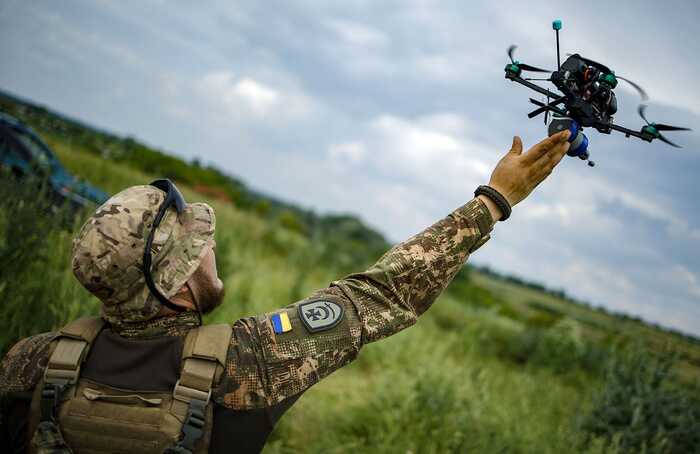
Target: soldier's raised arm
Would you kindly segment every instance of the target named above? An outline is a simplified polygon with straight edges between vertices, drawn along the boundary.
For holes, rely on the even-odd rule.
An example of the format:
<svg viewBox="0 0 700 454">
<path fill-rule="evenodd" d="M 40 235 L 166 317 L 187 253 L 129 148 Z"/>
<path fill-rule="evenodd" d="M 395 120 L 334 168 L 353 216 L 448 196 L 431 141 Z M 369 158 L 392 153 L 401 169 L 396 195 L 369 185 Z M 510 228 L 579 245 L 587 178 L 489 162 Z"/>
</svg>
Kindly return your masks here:
<svg viewBox="0 0 700 454">
<path fill-rule="evenodd" d="M 275 312 L 240 320 L 234 324 L 235 343 L 229 350 L 229 369 L 216 396 L 217 402 L 232 408 L 252 408 L 290 402 L 303 391 L 354 359 L 364 344 L 384 338 L 414 324 L 419 316 L 425 312 L 455 276 L 470 254 L 486 242 L 495 221 L 508 216 L 510 207 L 524 199 L 556 166 L 568 149 L 568 131 L 545 139 L 523 154 L 520 138 L 514 137 L 512 148 L 501 160 L 492 174 L 489 185 L 497 192 L 480 195 L 418 234 L 392 248 L 367 270 L 334 282 L 328 288 L 317 291 L 306 299 Z"/>
</svg>

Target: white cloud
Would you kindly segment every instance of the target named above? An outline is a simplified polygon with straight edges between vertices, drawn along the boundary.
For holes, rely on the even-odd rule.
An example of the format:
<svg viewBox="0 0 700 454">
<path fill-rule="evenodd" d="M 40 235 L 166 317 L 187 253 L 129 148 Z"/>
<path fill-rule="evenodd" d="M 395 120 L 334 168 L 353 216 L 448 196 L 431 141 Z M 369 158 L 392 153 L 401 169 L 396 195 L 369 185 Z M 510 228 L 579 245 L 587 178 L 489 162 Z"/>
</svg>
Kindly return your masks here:
<svg viewBox="0 0 700 454">
<path fill-rule="evenodd" d="M 421 119 L 421 123 L 426 127 L 455 136 L 463 136 L 473 131 L 468 127 L 470 126 L 463 115 L 446 112 L 441 112 L 423 116 Z"/>
<path fill-rule="evenodd" d="M 235 118 L 248 114 L 260 119 L 289 118 L 300 117 L 310 114 L 314 108 L 314 101 L 307 95 L 297 90 L 291 89 L 287 91 L 279 87 L 275 87 L 248 76 L 237 77 L 232 71 L 211 71 L 195 82 L 195 90 L 209 101 L 222 108 Z"/>
<path fill-rule="evenodd" d="M 338 159 L 345 161 L 346 160 L 350 162 L 355 163 L 362 161 L 366 155 L 366 148 L 364 144 L 355 140 L 354 142 L 349 142 L 334 144 L 329 147 L 328 153 L 331 158 Z"/>
<path fill-rule="evenodd" d="M 363 21 L 350 21 L 339 17 L 325 21 L 324 25 L 334 33 L 336 39 L 325 40 L 321 47 L 330 59 L 334 60 L 348 74 L 355 78 L 378 79 L 413 79 L 427 82 L 470 83 L 470 72 L 483 67 L 483 57 L 486 52 L 483 46 L 473 46 L 466 52 L 463 44 L 454 39 L 464 33 L 463 23 L 444 14 L 439 14 L 434 9 L 408 2 L 402 5 L 399 14 L 402 21 L 398 23 L 386 20 L 383 13 L 378 13 L 376 17 L 367 18 Z M 469 30 L 482 28 L 473 23 Z M 472 34 L 478 38 L 479 30 L 474 30 Z M 423 35 L 419 30 L 431 30 Z"/>
<path fill-rule="evenodd" d="M 572 210 L 568 204 L 558 202 L 548 203 L 533 201 L 528 204 L 527 209 L 522 211 L 521 217 L 526 220 L 551 220 L 556 219 L 561 225 L 571 225 L 572 214 Z"/>
<path fill-rule="evenodd" d="M 390 41 L 388 36 L 383 32 L 377 29 L 361 23 L 344 20 L 335 19 L 328 21 L 326 25 L 335 32 L 344 43 L 363 48 L 383 48 L 387 46 Z"/>
<path fill-rule="evenodd" d="M 673 280 L 679 280 L 688 287 L 688 291 L 693 295 L 698 298 L 700 298 L 700 278 L 694 273 L 689 270 L 685 267 L 681 265 L 676 265 L 671 269 L 671 273 Z"/>
<path fill-rule="evenodd" d="M 648 218 L 662 223 L 666 225 L 666 233 L 671 236 L 683 237 L 693 241 L 700 241 L 700 229 L 695 229 L 690 226 L 687 220 L 677 214 L 669 207 L 654 199 L 647 196 L 641 196 L 616 183 L 597 180 L 593 187 L 597 196 L 602 199 L 617 203 L 621 203 L 628 208 L 638 212 Z"/>
<path fill-rule="evenodd" d="M 440 115 L 432 115 L 412 120 L 388 114 L 383 114 L 370 121 L 370 131 L 373 135 L 374 155 L 390 169 L 402 171 L 434 187 L 442 187 L 445 191 L 464 187 L 488 175 L 489 166 L 482 157 L 490 148 L 473 142 L 466 138 L 454 134 L 454 126 L 465 120 L 455 120 L 455 116 Z"/>
<path fill-rule="evenodd" d="M 263 116 L 280 101 L 280 96 L 277 91 L 261 83 L 249 78 L 244 78 L 235 83 L 232 89 L 235 94 L 246 101 L 251 109 L 258 115 Z"/>
</svg>

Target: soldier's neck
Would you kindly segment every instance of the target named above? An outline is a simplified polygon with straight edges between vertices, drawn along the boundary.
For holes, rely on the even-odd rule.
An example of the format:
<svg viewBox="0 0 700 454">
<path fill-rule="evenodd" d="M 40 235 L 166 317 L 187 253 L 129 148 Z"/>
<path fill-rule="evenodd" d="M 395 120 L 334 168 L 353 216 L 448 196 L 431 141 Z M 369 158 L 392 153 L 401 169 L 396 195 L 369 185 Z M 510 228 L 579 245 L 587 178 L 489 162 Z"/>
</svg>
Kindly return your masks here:
<svg viewBox="0 0 700 454">
<path fill-rule="evenodd" d="M 146 339 L 170 336 L 185 336 L 190 329 L 201 325 L 201 317 L 199 313 L 195 311 L 187 311 L 179 313 L 173 312 L 161 315 L 150 320 L 139 322 L 124 322 L 117 324 L 112 324 L 111 329 L 116 333 L 123 337 L 138 339 Z"/>
</svg>

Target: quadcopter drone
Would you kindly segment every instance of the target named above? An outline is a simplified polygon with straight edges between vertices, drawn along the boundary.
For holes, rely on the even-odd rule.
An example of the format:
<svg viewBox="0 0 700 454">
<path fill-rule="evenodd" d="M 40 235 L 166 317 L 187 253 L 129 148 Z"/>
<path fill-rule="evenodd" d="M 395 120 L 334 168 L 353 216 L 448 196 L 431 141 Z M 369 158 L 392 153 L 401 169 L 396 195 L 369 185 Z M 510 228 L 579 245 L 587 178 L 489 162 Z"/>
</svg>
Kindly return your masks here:
<svg viewBox="0 0 700 454">
<path fill-rule="evenodd" d="M 658 139 L 672 146 L 681 148 L 661 135 L 661 131 L 670 131 L 691 130 L 687 128 L 649 122 L 645 115 L 646 104 L 639 104 L 638 113 L 646 123 L 638 132 L 613 123 L 613 116 L 617 111 L 617 100 L 614 92 L 619 80 L 629 83 L 640 95 L 643 102 L 649 98 L 641 87 L 628 79 L 618 76 L 608 67 L 577 54 L 568 55 L 567 59 L 561 64 L 559 50 L 559 31 L 562 27 L 561 20 L 554 20 L 552 26 L 556 33 L 557 57 L 557 70 L 553 72 L 515 61 L 513 57 L 516 45 L 510 46 L 507 52 L 511 62 L 505 66 L 505 78 L 521 84 L 547 97 L 546 103 L 530 98 L 530 102 L 539 107 L 528 114 L 529 119 L 545 113 L 544 124 L 548 124 L 548 113 L 553 113 L 548 129 L 549 136 L 567 129 L 571 132 L 569 139 L 571 144 L 567 155 L 588 161 L 588 165 L 592 167 L 596 164 L 589 160 L 588 139 L 582 131 L 584 127 L 591 127 L 604 134 L 609 134 L 614 130 L 624 133 L 626 137 L 634 136 L 648 142 Z M 522 71 L 551 73 L 550 78 L 521 78 Z M 552 82 L 561 93 L 556 93 L 531 82 L 531 80 L 540 80 Z"/>
</svg>

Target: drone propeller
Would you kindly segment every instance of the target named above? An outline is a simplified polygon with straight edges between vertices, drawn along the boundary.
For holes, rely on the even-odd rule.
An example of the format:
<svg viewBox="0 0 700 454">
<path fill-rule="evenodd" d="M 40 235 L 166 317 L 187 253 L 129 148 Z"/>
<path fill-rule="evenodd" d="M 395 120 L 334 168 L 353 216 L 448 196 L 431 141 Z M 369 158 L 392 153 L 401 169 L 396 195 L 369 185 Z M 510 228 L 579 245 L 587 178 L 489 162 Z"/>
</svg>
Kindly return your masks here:
<svg viewBox="0 0 700 454">
<path fill-rule="evenodd" d="M 547 96 L 547 104 L 534 100 L 531 97 L 530 100 L 533 104 L 540 106 L 528 114 L 528 118 L 533 118 L 538 115 L 544 112 L 545 116 L 544 123 L 547 124 L 549 114 L 550 110 L 550 107 L 556 107 L 560 104 L 566 100 L 567 96 L 565 95 L 554 99 L 550 102 L 549 96 Z"/>
<path fill-rule="evenodd" d="M 551 73 L 551 71 L 535 67 L 530 65 L 524 64 L 514 60 L 513 56 L 514 52 L 517 47 L 516 45 L 511 45 L 508 49 L 507 53 L 509 57 L 512 64 L 523 70 L 527 71 L 538 72 Z"/>
<path fill-rule="evenodd" d="M 635 83 L 630 80 L 620 76 L 615 75 L 614 77 L 617 79 L 622 80 L 626 82 L 635 89 L 637 90 L 637 91 L 640 95 L 642 99 L 642 101 L 647 101 L 649 98 L 646 92 L 642 87 Z"/>
<path fill-rule="evenodd" d="M 641 118 L 645 121 L 647 125 L 642 128 L 642 132 L 646 131 L 660 140 L 668 144 L 677 148 L 682 148 L 661 135 L 659 131 L 689 131 L 689 128 L 680 127 L 663 124 L 650 123 L 645 116 L 646 104 L 640 104 L 638 108 L 638 112 Z"/>
</svg>

